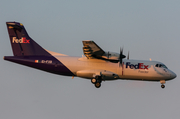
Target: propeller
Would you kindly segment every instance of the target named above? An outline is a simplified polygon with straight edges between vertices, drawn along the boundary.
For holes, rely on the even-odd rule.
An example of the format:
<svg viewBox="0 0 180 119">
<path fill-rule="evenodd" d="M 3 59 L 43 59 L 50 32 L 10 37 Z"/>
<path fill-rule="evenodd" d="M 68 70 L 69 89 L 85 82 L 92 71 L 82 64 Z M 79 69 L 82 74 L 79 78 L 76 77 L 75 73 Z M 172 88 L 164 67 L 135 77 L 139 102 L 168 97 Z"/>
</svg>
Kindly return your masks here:
<svg viewBox="0 0 180 119">
<path fill-rule="evenodd" d="M 124 55 L 123 54 L 123 48 L 120 48 L 119 61 L 119 67 L 122 66 L 122 59 L 127 57 Z"/>
<path fill-rule="evenodd" d="M 109 58 L 109 50 L 108 52 L 108 60 Z"/>
<path fill-rule="evenodd" d="M 128 53 L 127 59 L 129 60 L 129 50 Z"/>
</svg>

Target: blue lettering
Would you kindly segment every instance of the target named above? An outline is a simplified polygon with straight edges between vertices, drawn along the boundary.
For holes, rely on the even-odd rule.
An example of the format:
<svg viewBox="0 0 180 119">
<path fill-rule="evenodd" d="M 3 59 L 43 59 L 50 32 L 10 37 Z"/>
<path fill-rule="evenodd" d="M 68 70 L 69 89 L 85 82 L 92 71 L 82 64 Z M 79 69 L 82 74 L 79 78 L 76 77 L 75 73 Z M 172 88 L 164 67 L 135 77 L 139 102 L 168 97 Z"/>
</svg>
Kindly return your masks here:
<svg viewBox="0 0 180 119">
<path fill-rule="evenodd" d="M 127 62 L 126 64 L 126 68 L 128 68 L 128 67 L 130 63 L 131 62 Z"/>
<path fill-rule="evenodd" d="M 148 71 L 148 66 L 150 65 L 144 65 L 144 63 L 132 64 L 130 62 L 126 62 L 126 68 L 135 69 L 147 69 Z"/>
</svg>

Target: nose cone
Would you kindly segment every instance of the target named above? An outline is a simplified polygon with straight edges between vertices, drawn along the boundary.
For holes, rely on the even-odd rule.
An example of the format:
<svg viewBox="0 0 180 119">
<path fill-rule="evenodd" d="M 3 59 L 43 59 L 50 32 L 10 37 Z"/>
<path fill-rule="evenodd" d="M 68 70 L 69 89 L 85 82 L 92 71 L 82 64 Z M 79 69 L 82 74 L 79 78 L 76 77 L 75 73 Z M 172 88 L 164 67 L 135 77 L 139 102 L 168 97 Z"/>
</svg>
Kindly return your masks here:
<svg viewBox="0 0 180 119">
<path fill-rule="evenodd" d="M 170 74 L 171 79 L 173 79 L 177 77 L 177 75 L 173 72 L 171 70 L 171 76 Z"/>
</svg>

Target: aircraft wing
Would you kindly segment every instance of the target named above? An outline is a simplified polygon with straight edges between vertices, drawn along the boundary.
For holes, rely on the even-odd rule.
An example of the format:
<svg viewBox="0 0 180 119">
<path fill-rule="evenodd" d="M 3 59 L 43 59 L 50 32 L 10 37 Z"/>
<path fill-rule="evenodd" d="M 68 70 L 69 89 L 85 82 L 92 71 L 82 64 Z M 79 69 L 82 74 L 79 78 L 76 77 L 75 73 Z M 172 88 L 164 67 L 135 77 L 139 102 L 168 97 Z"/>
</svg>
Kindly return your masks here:
<svg viewBox="0 0 180 119">
<path fill-rule="evenodd" d="M 102 56 L 106 53 L 93 41 L 85 40 L 87 41 L 82 41 L 84 46 L 83 49 L 84 54 L 88 59 L 97 58 Z"/>
<path fill-rule="evenodd" d="M 94 41 L 86 40 L 84 41 L 82 41 L 84 46 L 83 49 L 84 54 L 88 59 L 92 59 L 97 58 L 95 59 L 100 59 L 116 63 L 119 62 L 119 53 L 107 52 L 106 52 L 97 45 Z"/>
</svg>

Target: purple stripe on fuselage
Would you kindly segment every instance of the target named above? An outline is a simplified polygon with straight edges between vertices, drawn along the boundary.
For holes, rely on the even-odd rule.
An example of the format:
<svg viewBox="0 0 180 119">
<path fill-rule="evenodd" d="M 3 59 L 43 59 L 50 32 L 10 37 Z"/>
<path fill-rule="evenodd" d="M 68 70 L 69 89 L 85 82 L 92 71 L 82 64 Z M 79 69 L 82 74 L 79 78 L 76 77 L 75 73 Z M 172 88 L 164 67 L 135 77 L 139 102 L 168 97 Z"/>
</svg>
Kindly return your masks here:
<svg viewBox="0 0 180 119">
<path fill-rule="evenodd" d="M 52 73 L 62 75 L 70 76 L 74 76 L 74 74 L 63 64 L 58 60 L 52 56 L 6 56 L 5 55 L 4 60 L 6 60 L 20 64 L 24 65 L 38 69 Z"/>
</svg>

